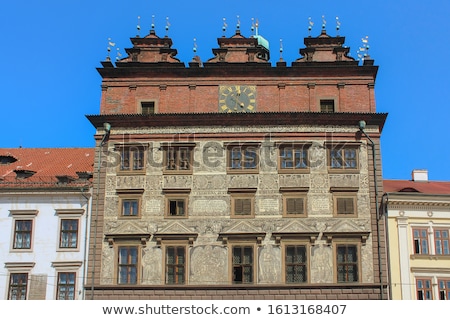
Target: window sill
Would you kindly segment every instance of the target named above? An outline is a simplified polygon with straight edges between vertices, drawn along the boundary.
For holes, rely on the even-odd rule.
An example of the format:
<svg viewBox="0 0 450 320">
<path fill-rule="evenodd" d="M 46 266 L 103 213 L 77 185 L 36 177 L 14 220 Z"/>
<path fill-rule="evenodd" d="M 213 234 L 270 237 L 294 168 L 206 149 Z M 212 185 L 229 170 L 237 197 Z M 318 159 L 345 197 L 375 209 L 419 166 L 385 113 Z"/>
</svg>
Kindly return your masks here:
<svg viewBox="0 0 450 320">
<path fill-rule="evenodd" d="M 450 255 L 439 255 L 421 254 L 411 254 L 410 256 L 411 260 L 450 260 Z"/>
</svg>

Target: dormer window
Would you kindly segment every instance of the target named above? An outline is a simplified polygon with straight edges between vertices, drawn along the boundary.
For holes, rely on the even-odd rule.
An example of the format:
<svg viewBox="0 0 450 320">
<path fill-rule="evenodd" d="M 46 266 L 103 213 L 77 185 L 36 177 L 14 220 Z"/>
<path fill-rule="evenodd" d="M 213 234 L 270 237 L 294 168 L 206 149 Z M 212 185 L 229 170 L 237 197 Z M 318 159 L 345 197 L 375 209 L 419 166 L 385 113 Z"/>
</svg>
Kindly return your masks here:
<svg viewBox="0 0 450 320">
<path fill-rule="evenodd" d="M 0 163 L 1 165 L 5 165 L 13 163 L 17 161 L 17 159 L 10 155 L 0 155 Z"/>
<path fill-rule="evenodd" d="M 62 175 L 60 176 L 56 176 L 56 177 L 58 180 L 58 184 L 67 184 L 74 181 L 76 179 L 72 177 L 67 175 Z"/>
<path fill-rule="evenodd" d="M 36 173 L 35 171 L 27 170 L 17 169 L 19 170 L 14 170 L 15 174 L 16 172 L 16 178 L 19 179 L 24 179 L 28 178 L 32 176 Z"/>
</svg>

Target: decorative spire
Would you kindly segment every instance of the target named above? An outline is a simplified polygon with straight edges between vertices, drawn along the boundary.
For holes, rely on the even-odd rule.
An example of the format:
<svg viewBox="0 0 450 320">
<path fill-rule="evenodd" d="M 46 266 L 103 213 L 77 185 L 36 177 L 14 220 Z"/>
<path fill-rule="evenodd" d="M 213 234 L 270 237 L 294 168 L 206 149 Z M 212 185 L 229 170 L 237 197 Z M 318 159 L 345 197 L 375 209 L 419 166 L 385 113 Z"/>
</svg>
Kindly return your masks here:
<svg viewBox="0 0 450 320">
<path fill-rule="evenodd" d="M 141 30 L 140 21 L 140 16 L 138 16 L 137 19 L 138 19 L 137 26 L 137 37 L 140 37 L 140 28 Z"/>
<path fill-rule="evenodd" d="M 120 52 L 120 48 L 117 48 L 117 50 L 116 61 L 117 61 L 121 60 L 122 56 L 122 54 Z"/>
<path fill-rule="evenodd" d="M 251 26 L 251 31 L 252 35 L 254 35 L 255 29 L 255 25 L 254 18 L 251 18 L 252 23 Z"/>
<path fill-rule="evenodd" d="M 279 47 L 280 55 L 280 61 L 283 61 L 282 54 L 283 50 L 283 46 L 282 39 L 280 39 L 280 49 Z"/>
<path fill-rule="evenodd" d="M 237 24 L 236 27 L 238 31 L 240 28 L 240 18 L 238 14 L 237 16 Z"/>
<path fill-rule="evenodd" d="M 314 24 L 314 23 L 311 18 L 311 17 L 308 18 L 309 22 L 308 31 L 309 37 L 311 37 L 311 31 Z"/>
<path fill-rule="evenodd" d="M 168 37 L 168 33 L 170 25 L 169 18 L 170 17 L 166 17 L 166 24 L 165 28 L 166 32 L 166 37 Z"/>
<path fill-rule="evenodd" d="M 115 43 L 111 41 L 111 38 L 108 38 L 108 44 L 107 51 L 108 51 L 106 60 L 109 61 L 112 59 L 110 57 L 111 47 L 113 47 L 115 46 Z"/>
<path fill-rule="evenodd" d="M 155 29 L 155 15 L 152 15 L 151 32 L 152 31 L 156 30 Z"/>
<path fill-rule="evenodd" d="M 193 51 L 195 55 L 197 51 L 197 46 L 196 39 L 195 37 L 193 40 Z"/>
<path fill-rule="evenodd" d="M 336 28 L 337 36 L 339 36 L 340 24 L 341 24 L 339 20 L 339 18 L 340 17 L 336 16 Z"/>
<path fill-rule="evenodd" d="M 325 17 L 326 16 L 322 15 L 322 30 L 325 30 L 326 28 L 326 22 Z"/>
<path fill-rule="evenodd" d="M 362 60 L 362 62 L 365 58 L 369 57 L 369 43 L 368 36 L 365 37 L 361 39 L 362 43 L 362 45 L 357 52 L 358 58 L 358 60 Z"/>
<path fill-rule="evenodd" d="M 223 37 L 225 37 L 226 30 L 227 26 L 228 26 L 226 22 L 226 18 L 223 18 L 223 24 L 222 29 L 223 33 Z"/>
</svg>

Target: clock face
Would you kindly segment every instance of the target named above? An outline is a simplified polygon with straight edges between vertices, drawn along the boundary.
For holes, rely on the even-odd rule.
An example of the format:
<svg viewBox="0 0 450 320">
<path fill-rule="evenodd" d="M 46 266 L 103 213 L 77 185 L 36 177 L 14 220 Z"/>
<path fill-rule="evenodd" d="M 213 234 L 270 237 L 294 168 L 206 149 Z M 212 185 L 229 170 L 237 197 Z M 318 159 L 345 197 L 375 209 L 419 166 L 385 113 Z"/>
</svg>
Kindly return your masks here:
<svg viewBox="0 0 450 320">
<path fill-rule="evenodd" d="M 219 87 L 219 112 L 223 112 L 227 113 L 234 112 L 256 112 L 256 86 L 240 85 L 227 85 Z"/>
</svg>

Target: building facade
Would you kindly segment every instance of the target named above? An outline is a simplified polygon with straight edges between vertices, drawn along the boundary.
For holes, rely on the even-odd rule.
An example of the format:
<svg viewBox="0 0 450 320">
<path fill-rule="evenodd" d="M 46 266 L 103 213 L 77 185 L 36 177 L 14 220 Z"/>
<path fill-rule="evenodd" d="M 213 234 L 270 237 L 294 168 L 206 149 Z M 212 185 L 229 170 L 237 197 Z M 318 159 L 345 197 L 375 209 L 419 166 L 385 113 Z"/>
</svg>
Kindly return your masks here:
<svg viewBox="0 0 450 320">
<path fill-rule="evenodd" d="M 387 224 L 389 248 L 390 284 L 393 299 L 400 300 L 450 300 L 450 198 L 450 182 L 429 181 L 427 170 L 414 170 L 412 180 L 384 180 L 384 188 L 383 205 L 388 223 Z"/>
<path fill-rule="evenodd" d="M 86 116 L 97 129 L 96 167 L 94 171 L 95 191 L 90 239 L 89 269 L 86 287 L 89 299 L 386 299 L 386 257 L 383 226 L 378 223 L 375 198 L 382 193 L 381 162 L 379 140 L 387 114 L 376 113 L 374 85 L 378 68 L 368 56 L 362 64 L 349 56 L 344 37 L 327 35 L 325 28 L 318 37 L 306 37 L 298 59 L 289 66 L 282 59 L 272 66 L 267 41 L 260 36 L 245 37 L 238 28 L 233 36 L 220 38 L 211 58 L 203 63 L 197 55 L 186 66 L 176 58 L 177 52 L 168 36 L 159 37 L 153 28 L 145 37 L 131 37 L 132 48 L 126 49 L 128 56 L 114 64 L 108 58 L 98 70 L 102 78 L 102 95 L 99 114 Z M 365 122 L 364 135 L 359 126 L 360 120 Z"/>
<path fill-rule="evenodd" d="M 94 156 L 94 148 L 57 149 L 53 148 L 39 148 L 35 149 L 19 148 L 17 149 L 0 149 L 0 299 L 17 300 L 51 300 L 60 299 L 65 300 L 84 299 L 84 287 L 87 256 L 88 215 L 91 204 L 91 184 Z"/>
</svg>

